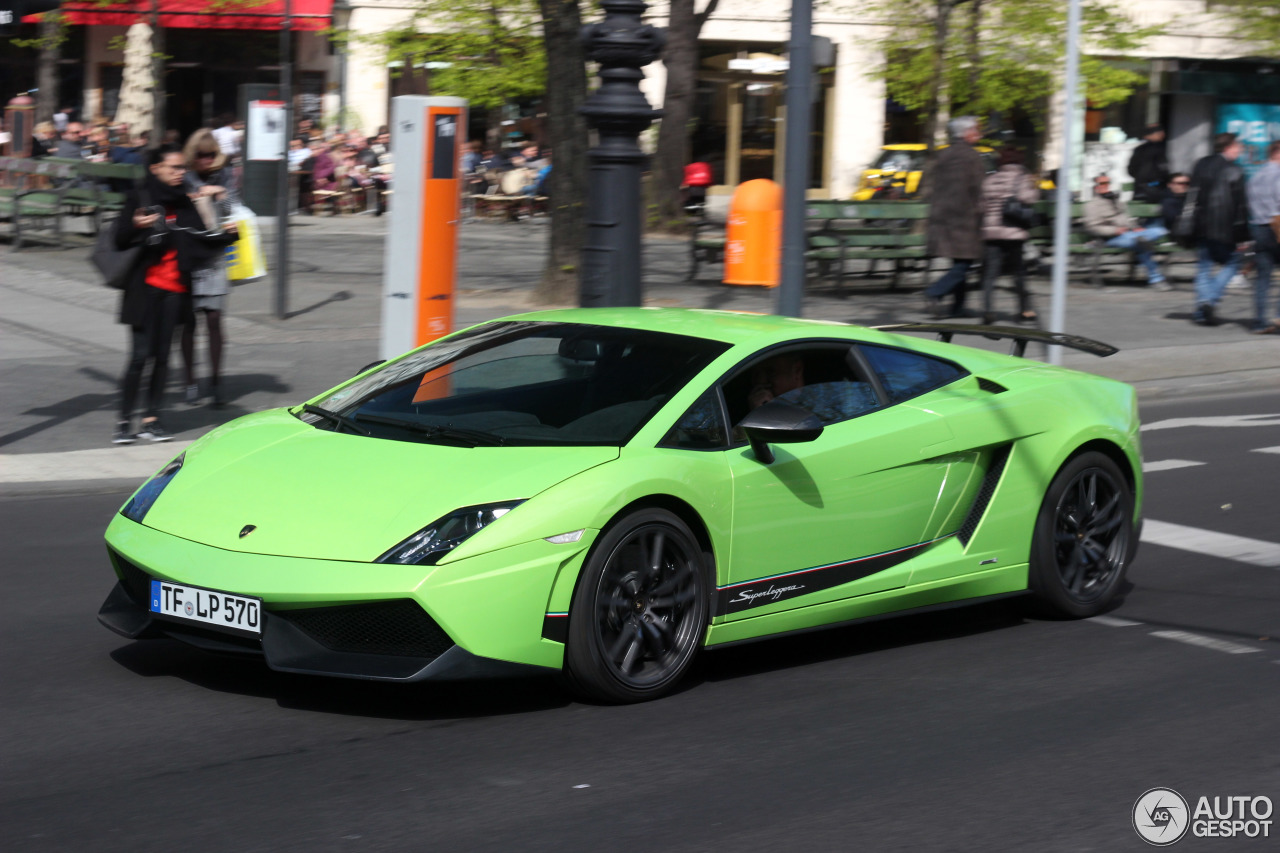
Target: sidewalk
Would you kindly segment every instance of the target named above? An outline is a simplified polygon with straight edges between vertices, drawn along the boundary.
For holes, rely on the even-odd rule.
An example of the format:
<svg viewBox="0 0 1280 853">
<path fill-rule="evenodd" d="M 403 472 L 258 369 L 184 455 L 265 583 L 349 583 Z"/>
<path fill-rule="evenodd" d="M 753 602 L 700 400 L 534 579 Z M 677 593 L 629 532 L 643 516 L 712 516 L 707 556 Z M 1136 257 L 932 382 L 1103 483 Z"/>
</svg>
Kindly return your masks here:
<svg viewBox="0 0 1280 853">
<path fill-rule="evenodd" d="M 173 355 L 166 426 L 177 435 L 171 449 L 107 445 L 117 402 L 117 382 L 126 354 L 126 331 L 114 322 L 118 294 L 102 286 L 88 262 L 88 250 L 29 246 L 15 253 L 0 249 L 0 472 L 0 492 L 20 482 L 143 478 L 186 442 L 241 414 L 299 402 L 341 381 L 378 357 L 385 217 L 357 216 L 292 218 L 289 318 L 274 319 L 272 279 L 237 287 L 230 296 L 224 384 L 230 403 L 223 411 L 182 404 L 180 359 Z M 1117 345 L 1122 352 L 1106 360 L 1068 351 L 1065 365 L 1135 383 L 1144 399 L 1280 386 L 1280 339 L 1244 333 L 1252 311 L 1252 289 L 1229 290 L 1218 312 L 1224 324 L 1207 329 L 1190 324 L 1192 264 L 1179 264 L 1172 269 L 1175 291 L 1161 293 L 1119 283 L 1124 267 L 1113 267 L 1112 285 L 1098 290 L 1078 280 L 1067 291 L 1067 331 Z M 459 326 L 541 307 L 531 301 L 547 243 L 546 219 L 514 223 L 466 222 L 460 230 L 457 318 Z M 645 304 L 769 312 L 776 308 L 776 291 L 720 285 L 718 266 L 702 267 L 699 281 L 687 282 L 688 250 L 685 240 L 655 236 L 645 240 Z M 872 325 L 922 320 L 919 276 L 908 274 L 898 292 L 887 289 L 887 278 L 850 277 L 847 299 L 836 298 L 831 282 L 811 282 L 804 304 L 804 316 Z M 1043 323 L 1049 315 L 1049 281 L 1042 277 L 1030 280 Z M 997 306 L 1007 321 L 1013 310 L 1013 294 L 1001 292 Z M 267 253 L 273 255 L 274 235 L 264 228 Z M 970 294 L 969 307 L 980 308 L 980 294 Z"/>
</svg>

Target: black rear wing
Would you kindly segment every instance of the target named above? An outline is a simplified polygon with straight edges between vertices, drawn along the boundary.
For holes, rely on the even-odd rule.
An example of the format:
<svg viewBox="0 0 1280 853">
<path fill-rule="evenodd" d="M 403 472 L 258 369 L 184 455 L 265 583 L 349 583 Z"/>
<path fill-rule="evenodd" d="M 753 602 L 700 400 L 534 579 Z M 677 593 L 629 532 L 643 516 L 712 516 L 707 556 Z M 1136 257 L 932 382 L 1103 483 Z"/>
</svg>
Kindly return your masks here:
<svg viewBox="0 0 1280 853">
<path fill-rule="evenodd" d="M 1008 339 L 1012 341 L 1010 353 L 1024 358 L 1027 343 L 1036 342 L 1048 345 L 1058 345 L 1082 351 L 1105 358 L 1118 352 L 1118 348 L 1102 342 L 1073 335 L 1042 330 L 997 326 L 937 323 L 908 323 L 874 326 L 875 330 L 895 333 L 912 332 L 935 333 L 939 340 L 950 343 L 954 335 L 974 335 L 993 340 Z"/>
</svg>

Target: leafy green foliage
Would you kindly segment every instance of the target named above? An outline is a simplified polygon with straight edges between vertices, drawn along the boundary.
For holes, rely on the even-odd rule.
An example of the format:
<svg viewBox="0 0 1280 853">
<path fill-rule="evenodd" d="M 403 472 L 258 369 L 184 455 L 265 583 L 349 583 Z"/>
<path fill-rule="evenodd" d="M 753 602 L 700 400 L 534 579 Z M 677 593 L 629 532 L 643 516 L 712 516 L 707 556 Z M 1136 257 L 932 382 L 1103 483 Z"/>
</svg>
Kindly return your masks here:
<svg viewBox="0 0 1280 853">
<path fill-rule="evenodd" d="M 1258 54 L 1275 58 L 1280 56 L 1280 0 L 1210 0 L 1209 11 L 1216 13 L 1229 24 L 1234 35 L 1247 43 L 1256 46 Z"/>
<path fill-rule="evenodd" d="M 1063 66 L 1066 38 L 1067 3 L 1060 0 L 950 0 L 873 0 L 861 7 L 890 24 L 875 42 L 887 60 L 875 71 L 894 100 L 913 110 L 927 108 L 933 88 L 934 41 L 940 10 L 949 14 L 949 27 L 943 53 L 941 95 L 956 110 L 981 115 L 1021 108 L 1034 115 L 1059 84 L 1054 73 Z M 1110 65 L 1101 57 L 1127 54 L 1158 30 L 1140 27 L 1102 0 L 1084 0 L 1082 11 L 1082 38 L 1081 75 L 1090 102 L 1100 107 L 1125 98 L 1146 79 L 1137 73 Z M 980 15 L 975 47 L 973 15 Z"/>
<path fill-rule="evenodd" d="M 541 36 L 540 11 L 536 0 L 420 0 L 404 24 L 381 33 L 347 37 L 381 50 L 389 63 L 402 63 L 402 69 L 432 63 L 430 74 L 432 94 L 466 98 L 474 108 L 497 108 L 511 100 L 543 94 L 546 83 L 546 55 Z M 335 41 L 344 37 L 335 33 Z"/>
</svg>

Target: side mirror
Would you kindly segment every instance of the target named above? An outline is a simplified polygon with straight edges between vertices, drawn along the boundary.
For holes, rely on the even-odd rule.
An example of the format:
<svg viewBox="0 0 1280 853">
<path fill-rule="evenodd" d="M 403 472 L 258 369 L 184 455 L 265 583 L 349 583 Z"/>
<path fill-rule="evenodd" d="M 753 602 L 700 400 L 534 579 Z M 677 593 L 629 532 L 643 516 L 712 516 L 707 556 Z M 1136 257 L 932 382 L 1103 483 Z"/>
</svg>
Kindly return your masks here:
<svg viewBox="0 0 1280 853">
<path fill-rule="evenodd" d="M 746 433 L 757 459 L 764 464 L 770 464 L 776 459 L 768 443 L 800 443 L 813 441 L 819 437 L 823 430 L 823 423 L 808 410 L 788 403 L 774 400 L 760 406 L 751 412 L 738 424 Z"/>
</svg>

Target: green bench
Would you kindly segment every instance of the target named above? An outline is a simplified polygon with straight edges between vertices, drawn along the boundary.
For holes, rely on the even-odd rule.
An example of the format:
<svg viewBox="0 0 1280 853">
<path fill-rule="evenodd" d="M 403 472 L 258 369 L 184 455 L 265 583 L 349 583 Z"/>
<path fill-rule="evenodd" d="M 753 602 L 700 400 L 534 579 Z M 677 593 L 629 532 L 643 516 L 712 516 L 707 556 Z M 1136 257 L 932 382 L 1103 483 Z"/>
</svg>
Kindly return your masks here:
<svg viewBox="0 0 1280 853">
<path fill-rule="evenodd" d="M 868 275 L 873 274 L 877 263 L 883 260 L 894 262 L 890 289 L 897 288 L 904 265 L 927 261 L 923 222 L 928 216 L 928 204 L 910 201 L 811 201 L 806 204 L 806 218 L 811 223 L 818 223 L 818 227 L 809 233 L 806 260 L 815 264 L 819 277 L 827 277 L 834 271 L 839 295 L 843 296 L 847 261 L 870 261 Z"/>
<path fill-rule="evenodd" d="M 0 157 L 0 218 L 10 218 L 13 223 L 13 252 L 20 248 L 24 240 L 50 240 L 60 247 L 66 246 L 62 219 L 68 216 L 92 216 L 95 232 L 123 209 L 125 194 L 118 188 L 140 180 L 146 171 L 139 165 L 91 162 L 64 158 L 28 158 Z M 52 222 L 51 234 L 33 233 L 23 227 L 42 222 Z"/>
<path fill-rule="evenodd" d="M 62 225 L 64 185 L 75 179 L 74 167 L 46 160 L 3 156 L 0 160 L 0 218 L 11 219 L 13 240 L 11 252 L 20 248 L 24 239 L 47 239 L 37 233 L 24 233 L 24 226 L 30 228 L 35 224 L 52 222 L 52 240 L 59 246 L 63 245 Z"/>
<path fill-rule="evenodd" d="M 1088 269 L 1091 283 L 1098 287 L 1104 286 L 1103 263 L 1109 260 L 1118 260 L 1127 264 L 1127 281 L 1134 281 L 1137 262 L 1136 254 L 1131 250 L 1108 246 L 1105 238 L 1090 235 L 1084 230 L 1082 222 L 1084 202 L 1073 202 L 1071 207 L 1072 225 L 1069 238 L 1069 259 L 1082 258 L 1089 262 Z M 1053 252 L 1055 201 L 1045 200 L 1034 204 L 1044 223 L 1030 229 L 1030 242 L 1049 253 Z M 1159 204 L 1130 201 L 1126 206 L 1131 217 L 1140 222 L 1159 217 L 1161 212 Z M 1174 252 L 1181 248 L 1168 235 L 1152 245 L 1153 254 L 1162 256 L 1165 266 Z"/>
</svg>

